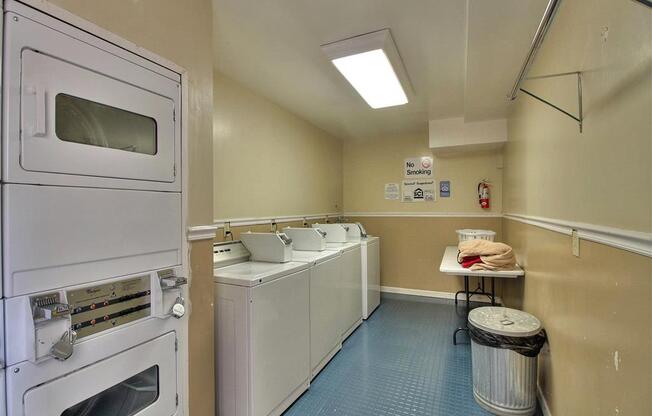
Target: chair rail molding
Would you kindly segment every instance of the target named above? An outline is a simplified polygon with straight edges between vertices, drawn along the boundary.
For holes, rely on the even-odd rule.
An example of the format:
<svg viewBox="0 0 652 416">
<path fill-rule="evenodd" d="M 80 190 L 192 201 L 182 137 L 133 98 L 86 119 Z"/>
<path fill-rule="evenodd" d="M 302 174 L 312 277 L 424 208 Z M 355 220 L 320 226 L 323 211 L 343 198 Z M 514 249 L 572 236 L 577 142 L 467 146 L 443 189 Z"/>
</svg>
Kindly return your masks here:
<svg viewBox="0 0 652 416">
<path fill-rule="evenodd" d="M 585 240 L 603 244 L 649 257 L 652 257 L 652 233 L 642 232 L 612 227 L 555 219 L 511 213 L 506 213 L 504 218 L 535 226 L 571 236 L 573 230 L 577 231 L 579 238 Z"/>
</svg>

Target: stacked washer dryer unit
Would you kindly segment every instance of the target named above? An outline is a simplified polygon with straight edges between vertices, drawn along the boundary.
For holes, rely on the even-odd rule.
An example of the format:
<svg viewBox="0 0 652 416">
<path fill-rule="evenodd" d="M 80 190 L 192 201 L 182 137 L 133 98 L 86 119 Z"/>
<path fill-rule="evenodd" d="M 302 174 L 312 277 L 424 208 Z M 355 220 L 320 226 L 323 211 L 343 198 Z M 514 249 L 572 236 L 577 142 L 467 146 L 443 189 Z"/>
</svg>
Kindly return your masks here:
<svg viewBox="0 0 652 416">
<path fill-rule="evenodd" d="M 186 366 L 176 343 L 187 327 L 185 321 L 172 318 L 183 316 L 182 205 L 180 110 L 180 75 L 172 71 L 20 3 L 10 0 L 4 2 L 2 121 L 2 264 L 6 339 L 6 408 L 8 416 L 78 415 L 111 416 L 170 416 L 183 414 L 183 380 Z"/>
<path fill-rule="evenodd" d="M 310 304 L 309 295 L 310 275 L 308 263 L 292 261 L 292 241 L 287 235 L 280 233 L 247 233 L 241 235 L 241 241 L 214 245 L 215 310 L 216 386 L 218 416 L 276 416 L 281 414 L 310 386 L 310 323 L 309 316 Z"/>
<path fill-rule="evenodd" d="M 326 250 L 326 233 L 318 228 L 298 228 L 288 227 L 283 230 L 293 241 L 293 261 L 309 263 L 310 281 L 310 345 L 311 375 L 313 379 L 342 347 L 342 335 L 340 325 L 340 301 L 342 270 L 341 253 L 337 251 Z"/>
<path fill-rule="evenodd" d="M 327 250 L 340 252 L 342 257 L 342 284 L 340 305 L 341 309 L 340 316 L 340 328 L 343 340 L 353 333 L 362 322 L 361 250 L 359 241 L 350 241 L 348 235 L 350 227 L 343 224 L 313 224 L 312 228 L 318 228 L 326 232 Z"/>
<path fill-rule="evenodd" d="M 348 226 L 348 237 L 350 241 L 359 241 L 361 246 L 361 274 L 363 319 L 367 320 L 380 304 L 380 238 L 375 236 L 369 236 L 361 223 L 347 223 L 342 225 Z"/>
</svg>

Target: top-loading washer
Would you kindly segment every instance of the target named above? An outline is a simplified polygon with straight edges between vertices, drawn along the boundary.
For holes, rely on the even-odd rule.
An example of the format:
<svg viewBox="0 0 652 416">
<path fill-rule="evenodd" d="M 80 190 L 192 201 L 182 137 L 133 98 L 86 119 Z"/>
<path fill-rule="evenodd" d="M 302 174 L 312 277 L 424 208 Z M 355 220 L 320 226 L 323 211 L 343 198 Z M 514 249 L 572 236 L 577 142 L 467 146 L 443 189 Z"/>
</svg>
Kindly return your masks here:
<svg viewBox="0 0 652 416">
<path fill-rule="evenodd" d="M 359 241 L 361 246 L 361 274 L 363 319 L 367 320 L 370 316 L 380 304 L 380 237 L 368 235 L 362 223 L 347 223 L 342 225 L 348 226 L 347 237 L 350 241 Z"/>
<path fill-rule="evenodd" d="M 341 309 L 340 320 L 342 339 L 344 340 L 362 323 L 362 289 L 361 266 L 361 246 L 359 241 L 349 241 L 347 235 L 349 227 L 341 224 L 313 224 L 312 228 L 318 228 L 326 232 L 326 249 L 329 250 L 340 252 L 342 257 L 342 285 L 340 305 Z"/>
<path fill-rule="evenodd" d="M 310 269 L 310 337 L 311 377 L 315 377 L 341 348 L 342 342 L 340 307 L 340 301 L 342 290 L 342 260 L 340 251 L 326 250 L 326 233 L 316 228 L 294 228 L 288 227 L 283 230 L 293 241 L 292 261 L 309 263 Z"/>
<path fill-rule="evenodd" d="M 246 237 L 254 259 L 262 255 L 270 261 L 248 261 L 249 252 L 241 242 L 220 243 L 214 246 L 215 315 L 216 383 L 218 414 L 232 416 L 276 416 L 282 414 L 309 386 L 310 377 L 309 264 L 301 262 L 287 261 L 285 255 L 287 246 L 291 247 L 291 240 L 283 234 L 283 238 L 270 234 L 273 238 L 267 236 L 259 237 L 252 236 Z M 272 248 L 254 242 L 258 237 L 279 247 Z M 267 255 L 276 252 L 276 261 Z"/>
</svg>

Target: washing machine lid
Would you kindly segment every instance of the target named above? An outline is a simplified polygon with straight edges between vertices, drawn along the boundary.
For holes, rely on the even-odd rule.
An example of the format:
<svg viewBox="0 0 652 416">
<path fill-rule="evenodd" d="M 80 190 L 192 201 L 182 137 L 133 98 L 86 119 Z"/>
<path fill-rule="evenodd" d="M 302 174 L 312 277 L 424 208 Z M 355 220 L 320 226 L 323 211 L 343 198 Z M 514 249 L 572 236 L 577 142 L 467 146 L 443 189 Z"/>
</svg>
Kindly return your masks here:
<svg viewBox="0 0 652 416">
<path fill-rule="evenodd" d="M 309 263 L 295 262 L 277 263 L 265 262 L 250 261 L 239 263 L 214 270 L 214 278 L 215 282 L 240 286 L 251 287 L 256 286 L 309 268 Z"/>
<path fill-rule="evenodd" d="M 333 243 L 326 243 L 326 250 L 346 251 L 351 250 L 355 248 L 360 246 L 360 241 L 355 241 L 355 242 Z"/>
<path fill-rule="evenodd" d="M 296 250 L 292 252 L 292 261 L 300 262 L 313 263 L 320 263 L 337 257 L 340 255 L 339 251 L 326 250 L 322 251 L 296 251 Z"/>
<path fill-rule="evenodd" d="M 480 307 L 472 310 L 468 316 L 469 323 L 480 329 L 491 333 L 505 336 L 520 337 L 525 337 L 535 335 L 540 332 L 542 328 L 541 323 L 536 317 L 526 312 L 514 309 L 502 307 Z"/>
</svg>

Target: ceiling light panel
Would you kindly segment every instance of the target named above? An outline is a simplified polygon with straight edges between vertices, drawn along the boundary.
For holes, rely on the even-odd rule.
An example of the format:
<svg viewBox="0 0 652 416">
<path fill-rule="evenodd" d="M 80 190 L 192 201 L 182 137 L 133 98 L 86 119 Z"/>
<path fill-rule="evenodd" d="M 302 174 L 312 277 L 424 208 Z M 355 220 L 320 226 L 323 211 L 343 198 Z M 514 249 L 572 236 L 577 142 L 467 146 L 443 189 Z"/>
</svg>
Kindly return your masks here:
<svg viewBox="0 0 652 416">
<path fill-rule="evenodd" d="M 383 30 L 323 45 L 322 49 L 335 66 L 366 102 L 374 109 L 396 106 L 408 103 L 411 90 L 411 85 L 397 49 L 388 29 Z"/>
</svg>

